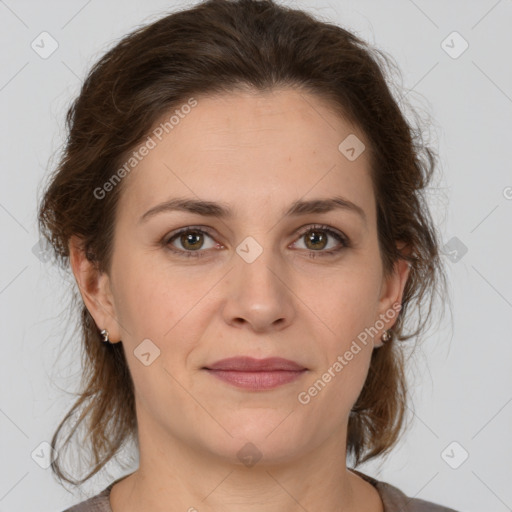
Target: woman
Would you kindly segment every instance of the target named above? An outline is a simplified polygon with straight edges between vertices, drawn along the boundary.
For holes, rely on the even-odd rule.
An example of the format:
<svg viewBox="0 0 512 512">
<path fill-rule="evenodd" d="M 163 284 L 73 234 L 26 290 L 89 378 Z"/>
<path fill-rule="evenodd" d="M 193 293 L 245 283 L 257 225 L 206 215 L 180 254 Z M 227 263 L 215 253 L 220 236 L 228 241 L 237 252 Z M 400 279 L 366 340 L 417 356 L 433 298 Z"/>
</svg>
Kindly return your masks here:
<svg viewBox="0 0 512 512">
<path fill-rule="evenodd" d="M 140 467 L 68 511 L 134 512 L 187 511 L 450 511 L 440 505 L 409 497 L 397 488 L 346 466 L 350 456 L 356 465 L 389 452 L 403 431 L 407 395 L 401 342 L 421 336 L 429 322 L 435 288 L 445 283 L 438 240 L 423 194 L 434 170 L 434 153 L 419 142 L 387 87 L 377 53 L 346 30 L 267 0 L 211 0 L 165 17 L 127 36 L 93 67 L 68 115 L 69 137 L 64 155 L 47 188 L 39 212 L 40 229 L 51 242 L 61 263 L 71 267 L 81 297 L 81 326 L 86 357 L 82 393 L 53 436 L 52 446 L 60 455 L 51 466 L 58 477 L 77 485 L 99 472 L 129 439 L 136 442 Z M 94 459 L 85 478 L 64 472 L 62 456 L 70 438 L 60 445 L 60 434 L 76 412 L 81 412 L 72 432 L 81 424 Z M 418 324 L 410 325 L 413 310 Z"/>
</svg>

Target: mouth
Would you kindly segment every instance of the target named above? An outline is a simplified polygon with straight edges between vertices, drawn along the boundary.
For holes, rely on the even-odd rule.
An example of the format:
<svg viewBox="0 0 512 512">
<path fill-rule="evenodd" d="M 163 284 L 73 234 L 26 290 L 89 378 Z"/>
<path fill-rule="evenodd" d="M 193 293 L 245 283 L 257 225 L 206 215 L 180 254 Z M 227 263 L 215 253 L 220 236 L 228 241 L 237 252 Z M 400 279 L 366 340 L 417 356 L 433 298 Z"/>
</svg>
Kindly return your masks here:
<svg viewBox="0 0 512 512">
<path fill-rule="evenodd" d="M 296 362 L 280 358 L 269 358 L 260 360 L 248 357 L 234 357 L 232 358 L 224 359 L 202 368 L 211 375 L 225 382 L 240 388 L 256 391 L 272 389 L 291 382 L 299 378 L 306 373 L 308 369 Z"/>
</svg>

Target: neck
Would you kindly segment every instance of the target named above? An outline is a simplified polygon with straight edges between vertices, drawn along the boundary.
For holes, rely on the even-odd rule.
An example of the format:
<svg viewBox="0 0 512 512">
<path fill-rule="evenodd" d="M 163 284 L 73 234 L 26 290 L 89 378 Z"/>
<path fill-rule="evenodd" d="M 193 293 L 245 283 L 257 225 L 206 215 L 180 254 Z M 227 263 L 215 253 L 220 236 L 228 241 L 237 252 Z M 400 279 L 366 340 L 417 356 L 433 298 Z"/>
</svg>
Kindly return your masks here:
<svg viewBox="0 0 512 512">
<path fill-rule="evenodd" d="M 345 468 L 345 433 L 330 439 L 306 453 L 296 455 L 294 459 L 284 458 L 277 460 L 264 456 L 254 465 L 245 465 L 239 460 L 233 460 L 180 441 L 166 439 L 165 444 L 160 436 L 143 436 L 139 426 L 139 439 L 140 460 L 138 469 L 113 487 L 110 499 L 113 512 L 145 510 L 153 512 L 212 512 L 221 510 L 225 512 L 260 512 L 264 503 L 265 512 L 294 512 L 308 510 L 321 510 L 325 512 L 354 512 L 360 509 L 361 479 Z"/>
</svg>

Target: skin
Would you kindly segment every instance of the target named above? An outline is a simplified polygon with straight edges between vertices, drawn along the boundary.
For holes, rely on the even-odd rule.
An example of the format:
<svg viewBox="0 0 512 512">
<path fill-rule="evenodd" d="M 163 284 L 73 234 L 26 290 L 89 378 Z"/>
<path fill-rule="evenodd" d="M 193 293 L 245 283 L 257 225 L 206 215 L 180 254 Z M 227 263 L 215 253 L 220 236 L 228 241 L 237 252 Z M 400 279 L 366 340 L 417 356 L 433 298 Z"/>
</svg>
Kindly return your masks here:
<svg viewBox="0 0 512 512">
<path fill-rule="evenodd" d="M 317 395 L 306 406 L 298 402 L 297 394 L 308 389 L 350 346 L 360 333 L 401 300 L 409 269 L 406 262 L 399 262 L 390 276 L 384 277 L 377 236 L 376 212 L 367 151 L 351 162 L 337 148 L 349 134 L 354 134 L 369 147 L 365 135 L 334 112 L 318 97 L 290 88 L 263 93 L 245 92 L 197 98 L 198 104 L 124 179 L 116 219 L 112 265 L 109 273 L 99 273 L 88 263 L 74 238 L 70 242 L 72 268 L 85 303 L 99 329 L 108 328 L 111 342 L 123 342 L 135 387 L 140 456 L 139 469 L 113 487 L 110 498 L 113 512 L 152 511 L 188 511 L 259 512 L 263 503 L 266 512 L 384 510 L 376 488 L 346 469 L 346 435 L 349 413 L 365 382 L 373 349 L 382 345 L 380 335 L 396 321 L 392 318 Z M 277 356 L 297 361 L 309 369 L 300 379 L 266 392 L 238 389 L 208 374 L 203 367 L 220 359 L 241 354 L 259 358 Z M 168 211 L 139 222 L 141 215 L 154 206 L 177 196 L 220 202 L 233 208 L 233 218 L 221 219 L 186 212 Z M 325 198 L 340 195 L 363 208 L 367 222 L 352 211 L 338 210 L 286 218 L 282 214 L 294 201 Z M 351 243 L 347 247 L 327 233 L 328 241 L 307 245 L 307 227 L 319 223 L 346 234 Z M 178 237 L 165 246 L 170 234 L 185 226 L 201 226 L 212 231 L 187 244 Z M 147 367 L 133 354 L 143 339 L 151 339 L 161 354 Z M 236 247 L 250 235 L 264 251 L 250 264 L 237 254 Z M 254 444 L 263 457 L 252 467 L 245 466 L 236 454 L 248 441 Z M 171 252 L 168 247 L 184 252 L 198 246 L 205 256 L 188 258 Z M 335 256 L 321 256 L 326 250 L 342 247 Z"/>
</svg>

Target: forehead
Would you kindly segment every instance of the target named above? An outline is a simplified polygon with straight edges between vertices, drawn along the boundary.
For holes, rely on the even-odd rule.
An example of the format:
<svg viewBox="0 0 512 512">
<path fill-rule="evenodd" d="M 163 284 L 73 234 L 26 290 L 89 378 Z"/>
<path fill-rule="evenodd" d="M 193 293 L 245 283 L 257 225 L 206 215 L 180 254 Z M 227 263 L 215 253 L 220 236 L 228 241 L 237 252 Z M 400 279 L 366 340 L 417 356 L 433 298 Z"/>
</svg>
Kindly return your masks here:
<svg viewBox="0 0 512 512">
<path fill-rule="evenodd" d="M 373 193 L 369 169 L 369 154 L 365 149 L 355 160 L 346 157 L 347 140 L 359 151 L 368 144 L 362 132 L 335 112 L 328 103 L 311 94 L 293 89 L 280 89 L 267 92 L 238 92 L 220 95 L 195 97 L 195 106 L 166 112 L 156 124 L 143 144 L 153 146 L 127 176 L 119 207 L 128 202 L 133 215 L 141 214 L 157 202 L 183 196 L 229 203 L 239 215 L 260 215 L 271 210 L 275 203 L 276 211 L 299 198 L 315 198 L 339 194 L 362 206 L 370 217 L 374 216 Z"/>
</svg>

